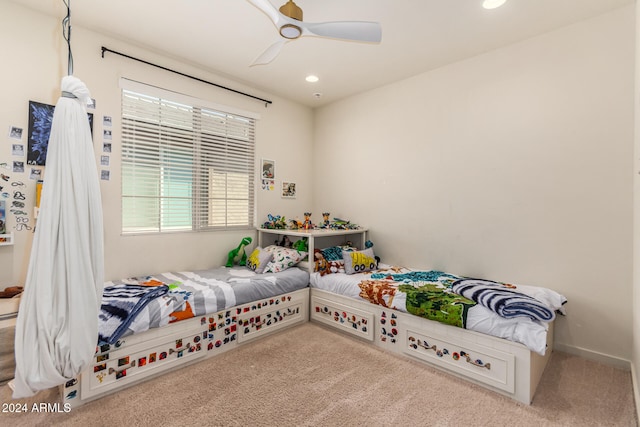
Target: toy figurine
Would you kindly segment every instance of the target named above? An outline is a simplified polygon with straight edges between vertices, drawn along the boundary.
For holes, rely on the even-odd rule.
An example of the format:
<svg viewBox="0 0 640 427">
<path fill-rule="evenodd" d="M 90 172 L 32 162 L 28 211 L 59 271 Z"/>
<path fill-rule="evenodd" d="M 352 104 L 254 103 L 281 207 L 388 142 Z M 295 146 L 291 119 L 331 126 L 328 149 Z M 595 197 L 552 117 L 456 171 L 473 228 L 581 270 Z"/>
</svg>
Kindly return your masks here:
<svg viewBox="0 0 640 427">
<path fill-rule="evenodd" d="M 330 226 L 330 222 L 329 218 L 330 214 L 329 212 L 326 212 L 322 213 L 323 218 L 323 222 L 320 227 L 321 228 L 329 228 Z"/>
<path fill-rule="evenodd" d="M 252 242 L 252 237 L 244 237 L 241 241 L 238 247 L 232 250 L 228 254 L 228 259 L 225 267 L 232 267 L 236 262 L 238 265 L 245 266 L 246 264 L 247 256 L 245 251 L 245 247 Z"/>
<path fill-rule="evenodd" d="M 303 228 L 306 230 L 312 229 L 313 227 L 313 225 L 310 219 L 310 218 L 312 214 L 311 212 L 305 212 L 304 215 L 305 219 L 303 224 Z"/>
<path fill-rule="evenodd" d="M 262 224 L 262 228 L 267 229 L 286 229 L 286 222 L 285 218 L 280 216 L 280 215 L 275 216 L 270 214 L 268 214 L 268 221 L 267 221 Z"/>
</svg>

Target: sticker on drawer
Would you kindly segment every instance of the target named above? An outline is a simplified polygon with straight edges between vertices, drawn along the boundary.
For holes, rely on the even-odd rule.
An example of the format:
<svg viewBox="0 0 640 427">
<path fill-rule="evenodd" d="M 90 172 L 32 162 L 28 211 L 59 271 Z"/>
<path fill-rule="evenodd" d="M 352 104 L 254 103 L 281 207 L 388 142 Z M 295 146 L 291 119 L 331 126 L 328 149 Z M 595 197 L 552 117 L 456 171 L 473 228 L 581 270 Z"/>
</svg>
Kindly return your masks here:
<svg viewBox="0 0 640 427">
<path fill-rule="evenodd" d="M 339 303 L 316 297 L 312 297 L 311 316 L 312 318 L 326 324 L 348 332 L 354 335 L 363 337 L 373 342 L 374 314 L 355 309 Z"/>
</svg>

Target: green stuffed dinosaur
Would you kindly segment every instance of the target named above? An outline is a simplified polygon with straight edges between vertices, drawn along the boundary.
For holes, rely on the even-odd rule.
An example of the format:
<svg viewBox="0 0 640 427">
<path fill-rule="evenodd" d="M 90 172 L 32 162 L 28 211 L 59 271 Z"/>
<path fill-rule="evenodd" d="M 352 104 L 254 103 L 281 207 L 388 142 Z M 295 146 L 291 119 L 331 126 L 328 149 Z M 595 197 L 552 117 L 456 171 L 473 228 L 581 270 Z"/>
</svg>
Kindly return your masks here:
<svg viewBox="0 0 640 427">
<path fill-rule="evenodd" d="M 228 259 L 225 267 L 232 267 L 237 261 L 238 265 L 244 266 L 246 265 L 247 255 L 245 251 L 245 247 L 252 242 L 252 237 L 244 237 L 241 241 L 238 247 L 232 250 L 228 254 Z"/>
</svg>

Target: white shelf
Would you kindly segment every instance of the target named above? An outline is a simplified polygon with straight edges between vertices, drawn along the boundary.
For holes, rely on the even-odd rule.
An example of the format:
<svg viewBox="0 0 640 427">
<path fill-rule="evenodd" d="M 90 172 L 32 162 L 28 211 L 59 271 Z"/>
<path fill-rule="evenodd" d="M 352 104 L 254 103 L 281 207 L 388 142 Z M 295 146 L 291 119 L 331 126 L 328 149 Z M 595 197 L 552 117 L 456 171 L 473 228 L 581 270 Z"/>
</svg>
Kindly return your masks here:
<svg viewBox="0 0 640 427">
<path fill-rule="evenodd" d="M 317 239 L 327 238 L 327 243 L 333 238 L 341 236 L 358 235 L 359 240 L 353 243 L 361 249 L 364 249 L 367 238 L 367 228 L 349 229 L 311 229 L 307 230 L 277 229 L 272 229 L 258 228 L 258 246 L 265 247 L 265 234 L 285 235 L 292 237 L 307 238 L 309 254 L 306 260 L 299 263 L 298 265 L 312 273 L 315 267 L 315 263 L 308 260 L 313 260 L 314 248 L 323 248 L 317 244 L 322 242 Z"/>
<path fill-rule="evenodd" d="M 12 232 L 13 233 L 4 234 L 0 234 L 0 240 L 4 240 L 0 242 L 0 246 L 4 246 L 13 245 L 14 243 L 14 233 Z"/>
</svg>

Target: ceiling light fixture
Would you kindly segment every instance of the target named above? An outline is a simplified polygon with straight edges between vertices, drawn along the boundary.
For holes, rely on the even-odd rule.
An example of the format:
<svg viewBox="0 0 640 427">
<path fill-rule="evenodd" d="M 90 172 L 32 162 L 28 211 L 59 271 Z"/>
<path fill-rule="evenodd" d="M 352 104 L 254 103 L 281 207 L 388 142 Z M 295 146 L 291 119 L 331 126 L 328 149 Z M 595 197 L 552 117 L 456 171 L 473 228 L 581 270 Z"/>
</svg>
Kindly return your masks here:
<svg viewBox="0 0 640 427">
<path fill-rule="evenodd" d="M 503 5 L 506 1 L 507 0 L 484 0 L 483 5 L 484 9 L 494 9 L 499 7 Z"/>
<path fill-rule="evenodd" d="M 313 75 L 308 75 L 305 79 L 307 82 L 314 83 L 319 81 L 319 78 L 317 76 Z"/>
</svg>

